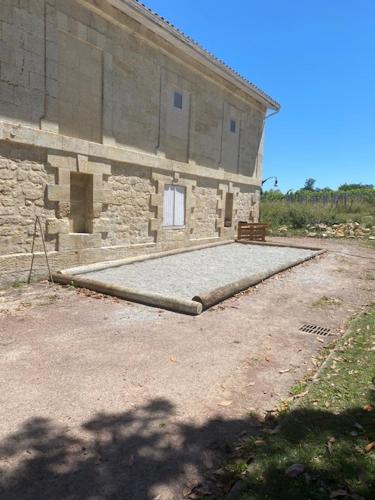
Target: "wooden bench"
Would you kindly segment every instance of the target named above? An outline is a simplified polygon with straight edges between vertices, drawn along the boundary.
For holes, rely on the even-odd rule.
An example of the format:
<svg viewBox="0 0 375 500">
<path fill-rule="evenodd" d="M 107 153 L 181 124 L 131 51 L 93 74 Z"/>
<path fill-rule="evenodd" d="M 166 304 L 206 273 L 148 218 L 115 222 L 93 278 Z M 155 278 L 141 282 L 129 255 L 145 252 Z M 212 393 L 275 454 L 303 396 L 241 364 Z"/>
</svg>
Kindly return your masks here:
<svg viewBox="0 0 375 500">
<path fill-rule="evenodd" d="M 265 242 L 266 232 L 268 225 L 260 223 L 256 223 L 238 222 L 238 240 L 257 241 Z"/>
</svg>

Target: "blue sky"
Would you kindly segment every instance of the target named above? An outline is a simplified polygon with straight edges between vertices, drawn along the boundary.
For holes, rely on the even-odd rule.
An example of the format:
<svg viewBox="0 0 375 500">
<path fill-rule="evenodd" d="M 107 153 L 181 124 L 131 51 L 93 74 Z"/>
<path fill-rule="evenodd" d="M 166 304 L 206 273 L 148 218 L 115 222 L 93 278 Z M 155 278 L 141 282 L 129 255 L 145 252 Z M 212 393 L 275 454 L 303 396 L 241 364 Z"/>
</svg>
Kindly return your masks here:
<svg viewBox="0 0 375 500">
<path fill-rule="evenodd" d="M 267 123 L 264 176 L 278 175 L 282 191 L 301 187 L 308 176 L 317 179 L 317 187 L 334 187 L 345 182 L 375 183 L 375 2 L 371 0 L 238 0 L 227 1 L 221 0 L 144 0 L 148 6 L 166 18 L 268 93 L 282 104 L 282 111 Z"/>
</svg>

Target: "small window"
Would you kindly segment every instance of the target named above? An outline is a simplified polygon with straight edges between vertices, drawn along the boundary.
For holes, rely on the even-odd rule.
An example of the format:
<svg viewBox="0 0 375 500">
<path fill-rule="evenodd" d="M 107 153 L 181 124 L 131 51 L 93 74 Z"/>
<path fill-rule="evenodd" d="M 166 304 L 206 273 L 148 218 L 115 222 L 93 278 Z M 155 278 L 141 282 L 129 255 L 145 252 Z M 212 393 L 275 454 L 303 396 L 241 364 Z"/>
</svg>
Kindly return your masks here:
<svg viewBox="0 0 375 500">
<path fill-rule="evenodd" d="M 183 227 L 185 224 L 185 204 L 186 190 L 184 187 L 169 185 L 165 186 L 164 195 L 164 201 L 163 220 L 164 226 L 169 227 Z"/>
<path fill-rule="evenodd" d="M 227 227 L 232 227 L 233 219 L 233 194 L 231 193 L 226 193 L 225 206 L 225 213 L 224 226 Z"/>
<path fill-rule="evenodd" d="M 93 194 L 93 175 L 71 172 L 70 177 L 70 208 L 71 232 L 76 233 L 92 233 Z"/>
<path fill-rule="evenodd" d="M 178 92 L 174 92 L 174 107 L 175 107 L 182 110 L 183 108 L 183 97 L 182 93 Z"/>
<path fill-rule="evenodd" d="M 233 119 L 231 119 L 230 122 L 230 132 L 232 133 L 236 133 L 236 121 Z"/>
</svg>

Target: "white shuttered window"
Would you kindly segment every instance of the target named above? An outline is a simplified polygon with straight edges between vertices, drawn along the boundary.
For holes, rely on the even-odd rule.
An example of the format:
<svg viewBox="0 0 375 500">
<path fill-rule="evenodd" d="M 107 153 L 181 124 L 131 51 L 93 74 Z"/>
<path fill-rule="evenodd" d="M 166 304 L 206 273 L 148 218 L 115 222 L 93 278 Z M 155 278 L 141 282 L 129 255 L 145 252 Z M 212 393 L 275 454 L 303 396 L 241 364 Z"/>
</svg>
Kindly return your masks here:
<svg viewBox="0 0 375 500">
<path fill-rule="evenodd" d="M 180 227 L 185 225 L 185 201 L 186 191 L 184 187 L 177 186 L 171 185 L 166 185 L 164 192 L 164 208 L 163 212 L 164 226 L 175 227 Z"/>
</svg>

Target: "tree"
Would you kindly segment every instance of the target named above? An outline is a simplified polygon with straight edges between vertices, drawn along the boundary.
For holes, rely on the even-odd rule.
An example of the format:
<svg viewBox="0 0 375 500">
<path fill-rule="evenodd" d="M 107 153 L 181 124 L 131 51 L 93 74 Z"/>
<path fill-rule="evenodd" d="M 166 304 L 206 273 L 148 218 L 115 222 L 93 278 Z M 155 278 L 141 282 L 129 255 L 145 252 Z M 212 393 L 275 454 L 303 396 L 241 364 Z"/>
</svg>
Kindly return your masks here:
<svg viewBox="0 0 375 500">
<path fill-rule="evenodd" d="M 313 191 L 315 190 L 315 186 L 316 180 L 312 178 L 308 178 L 307 180 L 306 178 L 305 184 L 303 190 L 308 191 Z"/>
</svg>

